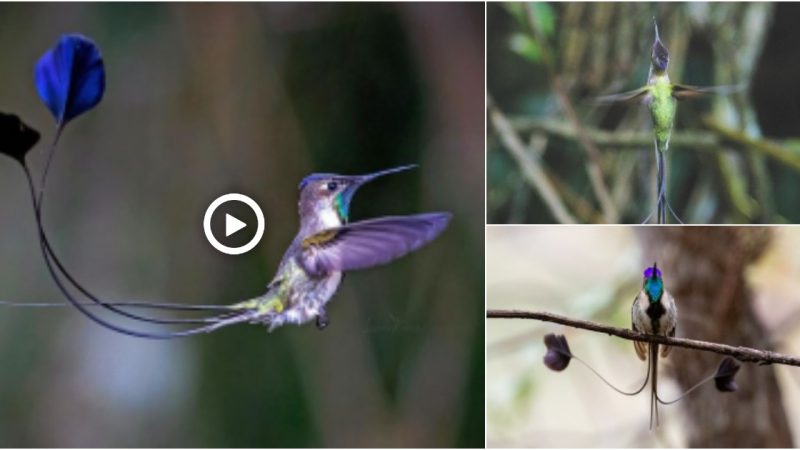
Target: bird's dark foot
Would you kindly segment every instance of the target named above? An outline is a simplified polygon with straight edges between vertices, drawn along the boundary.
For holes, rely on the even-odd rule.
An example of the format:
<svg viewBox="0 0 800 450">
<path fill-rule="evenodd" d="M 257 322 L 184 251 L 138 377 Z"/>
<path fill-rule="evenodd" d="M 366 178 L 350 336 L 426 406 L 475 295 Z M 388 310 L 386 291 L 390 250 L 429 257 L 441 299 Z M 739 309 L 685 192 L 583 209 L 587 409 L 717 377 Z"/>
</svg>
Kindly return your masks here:
<svg viewBox="0 0 800 450">
<path fill-rule="evenodd" d="M 319 313 L 316 318 L 316 327 L 320 330 L 324 330 L 329 324 L 329 320 L 327 315 L 324 311 Z"/>
</svg>

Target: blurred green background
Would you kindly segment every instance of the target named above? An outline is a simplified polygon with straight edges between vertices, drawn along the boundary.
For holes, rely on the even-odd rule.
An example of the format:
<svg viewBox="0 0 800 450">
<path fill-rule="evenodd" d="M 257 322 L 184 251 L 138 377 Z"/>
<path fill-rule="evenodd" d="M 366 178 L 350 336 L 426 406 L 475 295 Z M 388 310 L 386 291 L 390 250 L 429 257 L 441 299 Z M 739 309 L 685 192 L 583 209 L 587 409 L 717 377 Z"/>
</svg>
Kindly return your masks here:
<svg viewBox="0 0 800 450">
<path fill-rule="evenodd" d="M 650 117 L 646 107 L 639 103 L 596 105 L 593 98 L 635 89 L 646 83 L 654 34 L 653 17 L 658 21 L 661 39 L 670 51 L 669 75 L 673 82 L 697 86 L 743 85 L 736 94 L 680 101 L 667 160 L 668 200 L 685 223 L 800 223 L 795 193 L 800 189 L 800 144 L 797 126 L 800 121 L 800 63 L 798 50 L 800 7 L 797 3 L 723 3 L 567 2 L 563 3 L 492 3 L 487 6 L 487 87 L 492 103 L 487 131 L 488 222 L 493 223 L 641 223 L 655 208 L 655 166 Z M 568 214 L 559 217 L 547 206 L 539 186 L 547 182 Z M 509 130 L 498 132 L 498 119 L 509 123 Z M 601 182 L 591 180 L 588 171 L 599 170 Z M 508 143 L 510 136 L 519 142 L 515 150 Z M 579 141 L 583 133 L 588 143 Z"/>
<path fill-rule="evenodd" d="M 93 38 L 103 51 L 108 86 L 101 104 L 66 127 L 49 179 L 44 221 L 56 250 L 76 277 L 107 300 L 138 299 L 226 304 L 262 293 L 296 230 L 297 183 L 310 172 L 363 173 L 407 163 L 420 163 L 419 169 L 372 183 L 360 191 L 352 206 L 352 219 L 436 210 L 451 210 L 455 216 L 448 230 L 430 246 L 388 266 L 350 274 L 328 308 L 332 325 L 322 333 L 313 326 L 285 327 L 270 334 L 260 326 L 241 326 L 202 336 L 166 342 L 152 342 L 115 335 L 71 310 L 0 309 L 0 446 L 234 446 L 475 446 L 484 445 L 484 207 L 483 4 L 77 4 L 0 5 L 0 110 L 17 113 L 44 136 L 28 159 L 37 174 L 43 166 L 43 149 L 53 137 L 54 122 L 34 91 L 33 68 L 37 59 L 64 32 L 79 32 Z M 23 176 L 13 160 L 0 159 L 0 300 L 59 300 L 38 252 L 34 221 Z M 201 225 L 204 210 L 215 197 L 228 192 L 243 192 L 258 201 L 268 220 L 265 237 L 252 253 L 235 257 L 219 254 L 206 242 Z"/>
</svg>

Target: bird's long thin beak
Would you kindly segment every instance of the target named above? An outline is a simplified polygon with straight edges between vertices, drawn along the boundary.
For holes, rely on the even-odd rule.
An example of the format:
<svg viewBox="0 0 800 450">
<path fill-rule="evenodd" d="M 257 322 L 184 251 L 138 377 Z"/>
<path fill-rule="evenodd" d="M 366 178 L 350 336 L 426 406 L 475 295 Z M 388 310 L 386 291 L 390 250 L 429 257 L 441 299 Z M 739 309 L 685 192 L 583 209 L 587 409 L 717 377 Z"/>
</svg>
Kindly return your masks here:
<svg viewBox="0 0 800 450">
<path fill-rule="evenodd" d="M 659 33 L 657 24 L 655 16 L 653 16 L 653 20 L 655 31 L 655 39 L 656 41 L 660 41 Z"/>
<path fill-rule="evenodd" d="M 409 164 L 411 165 L 406 165 L 388 169 L 360 176 L 357 184 L 362 184 L 370 181 L 382 176 L 395 173 L 409 170 L 417 167 L 417 164 Z"/>
<path fill-rule="evenodd" d="M 347 187 L 343 193 L 343 197 L 342 198 L 345 204 L 349 204 L 356 191 L 362 186 L 368 182 L 380 177 L 386 175 L 408 170 L 417 167 L 416 163 L 397 167 L 363 175 L 350 177 L 349 178 L 355 181 Z"/>
</svg>

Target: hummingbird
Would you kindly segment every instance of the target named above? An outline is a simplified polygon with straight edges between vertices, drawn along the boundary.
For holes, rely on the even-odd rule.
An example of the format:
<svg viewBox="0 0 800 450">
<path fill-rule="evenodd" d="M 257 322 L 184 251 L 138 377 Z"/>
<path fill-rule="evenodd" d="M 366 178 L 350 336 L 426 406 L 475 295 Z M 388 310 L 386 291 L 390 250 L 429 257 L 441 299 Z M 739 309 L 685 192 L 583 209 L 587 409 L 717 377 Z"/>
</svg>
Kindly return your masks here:
<svg viewBox="0 0 800 450">
<path fill-rule="evenodd" d="M 646 85 L 632 91 L 607 96 L 599 97 L 597 102 L 620 102 L 638 100 L 644 102 L 648 108 L 653 126 L 654 143 L 657 165 L 657 203 L 658 223 L 666 223 L 666 213 L 668 207 L 674 218 L 682 223 L 666 201 L 665 154 L 668 150 L 676 113 L 678 100 L 690 98 L 712 93 L 727 94 L 736 91 L 738 87 L 725 86 L 705 87 L 700 87 L 678 84 L 671 81 L 667 71 L 670 59 L 669 51 L 660 39 L 658 26 L 654 16 L 654 41 L 651 48 L 650 66 Z M 649 221 L 649 215 L 645 222 Z"/>
<path fill-rule="evenodd" d="M 247 312 L 236 320 L 267 325 L 270 331 L 285 324 L 302 324 L 315 319 L 317 328 L 324 329 L 330 323 L 325 307 L 338 289 L 345 272 L 367 268 L 387 263 L 421 247 L 437 237 L 447 226 L 451 218 L 451 213 L 441 212 L 379 218 L 349 223 L 349 208 L 354 195 L 361 186 L 382 176 L 411 169 L 415 165 L 407 165 L 364 175 L 349 176 L 325 173 L 317 173 L 305 177 L 299 185 L 300 197 L 298 205 L 300 220 L 299 231 L 282 258 L 274 277 L 267 287 L 267 293 L 239 304 L 234 307 Z"/>
<path fill-rule="evenodd" d="M 646 268 L 643 274 L 643 282 L 642 289 L 633 302 L 631 313 L 632 329 L 637 332 L 674 337 L 677 325 L 677 310 L 675 302 L 671 294 L 665 289 L 661 271 L 655 262 L 652 267 Z M 643 361 L 649 359 L 651 379 L 651 394 L 650 427 L 652 428 L 654 414 L 657 427 L 658 424 L 658 396 L 657 392 L 659 344 L 634 341 L 634 346 L 637 356 Z M 666 357 L 671 351 L 671 346 L 664 346 L 660 352 L 660 357 Z"/>
<path fill-rule="evenodd" d="M 363 175 L 344 175 L 328 173 L 314 173 L 304 178 L 299 185 L 299 230 L 281 259 L 276 273 L 263 295 L 230 305 L 194 305 L 132 301 L 105 301 L 92 294 L 69 273 L 53 251 L 41 223 L 33 185 L 29 183 L 35 209 L 42 253 L 51 276 L 59 289 L 71 304 L 93 321 L 118 333 L 147 339 L 168 339 L 206 333 L 234 324 L 247 323 L 265 325 L 270 331 L 287 324 L 303 324 L 313 320 L 320 331 L 329 325 L 326 307 L 338 289 L 346 272 L 373 267 L 388 263 L 426 245 L 446 229 L 453 215 L 448 212 L 436 212 L 399 216 L 389 216 L 354 222 L 349 221 L 350 205 L 357 190 L 365 184 L 383 176 L 411 169 L 417 165 L 406 165 Z M 204 324 L 195 328 L 166 332 L 153 332 L 123 327 L 95 314 L 87 307 L 102 307 L 128 319 L 161 324 Z M 155 318 L 132 312 L 128 308 L 182 311 L 213 311 L 219 314 L 210 317 L 175 319 Z M 2 306 L 50 307 L 64 304 L 0 302 Z M 62 277 L 91 301 L 81 301 L 72 296 Z"/>
</svg>

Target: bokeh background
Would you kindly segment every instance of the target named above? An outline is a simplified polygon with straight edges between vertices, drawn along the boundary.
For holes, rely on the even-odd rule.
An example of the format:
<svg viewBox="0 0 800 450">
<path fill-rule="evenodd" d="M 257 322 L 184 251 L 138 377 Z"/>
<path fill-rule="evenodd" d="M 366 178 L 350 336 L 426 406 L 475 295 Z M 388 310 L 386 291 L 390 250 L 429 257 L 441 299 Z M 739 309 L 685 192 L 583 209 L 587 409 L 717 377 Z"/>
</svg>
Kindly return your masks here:
<svg viewBox="0 0 800 450">
<path fill-rule="evenodd" d="M 676 336 L 777 351 L 796 356 L 800 351 L 800 229 L 793 227 L 627 227 L 504 226 L 487 229 L 487 308 L 492 309 L 517 309 L 548 312 L 625 328 L 630 327 L 630 308 L 642 285 L 642 271 L 656 261 L 663 272 L 666 289 L 674 296 L 680 316 Z M 573 353 L 588 363 L 619 388 L 631 391 L 641 385 L 647 366 L 635 356 L 632 342 L 602 334 L 534 320 L 490 319 L 487 325 L 487 443 L 489 447 L 794 447 L 800 437 L 800 370 L 796 367 L 743 364 L 736 378 L 740 390 L 733 393 L 720 393 L 709 382 L 675 405 L 659 406 L 661 427 L 649 431 L 649 399 L 648 390 L 634 397 L 619 396 L 574 359 L 564 372 L 553 372 L 543 364 L 545 333 L 565 334 Z M 722 355 L 676 348 L 659 362 L 659 396 L 670 401 L 716 370 Z"/>
<path fill-rule="evenodd" d="M 98 42 L 106 62 L 107 88 L 101 104 L 66 127 L 49 179 L 44 221 L 56 251 L 78 279 L 108 300 L 141 299 L 224 305 L 262 293 L 296 230 L 297 184 L 310 172 L 364 173 L 407 163 L 420 163 L 419 169 L 372 183 L 360 191 L 352 206 L 352 219 L 435 210 L 453 211 L 450 228 L 430 246 L 391 265 L 349 275 L 329 307 L 331 325 L 322 333 L 312 325 L 282 328 L 270 334 L 260 326 L 241 326 L 202 336 L 166 342 L 152 342 L 115 335 L 71 310 L 0 309 L 0 446 L 36 446 L 234 446 L 484 446 L 483 160 L 484 135 L 484 4 L 4 4 L 0 8 L 0 109 L 16 113 L 43 134 L 42 143 L 28 156 L 35 173 L 41 173 L 45 145 L 53 139 L 54 121 L 37 97 L 33 82 L 33 64 L 65 32 L 81 32 Z M 12 159 L 0 159 L 0 300 L 49 301 L 61 299 L 43 267 L 23 173 Z M 243 192 L 258 201 L 268 219 L 265 237 L 252 253 L 235 257 L 218 254 L 205 240 L 200 222 L 211 200 L 228 192 Z"/>
<path fill-rule="evenodd" d="M 797 125 L 800 121 L 800 67 L 796 42 L 800 39 L 800 5 L 793 3 L 720 3 L 568 2 L 564 3 L 496 3 L 487 5 L 487 86 L 491 104 L 487 132 L 488 222 L 493 223 L 641 223 L 655 208 L 655 164 L 650 118 L 645 106 L 636 102 L 598 106 L 595 97 L 636 89 L 646 83 L 654 37 L 653 18 L 658 20 L 661 38 L 670 53 L 669 75 L 672 81 L 695 86 L 736 85 L 743 87 L 735 94 L 680 101 L 667 160 L 668 200 L 684 223 L 799 223 L 800 217 L 795 194 L 800 188 L 800 150 Z M 549 192 L 550 204 L 562 204 L 565 214 L 557 214 L 542 193 Z"/>
</svg>

